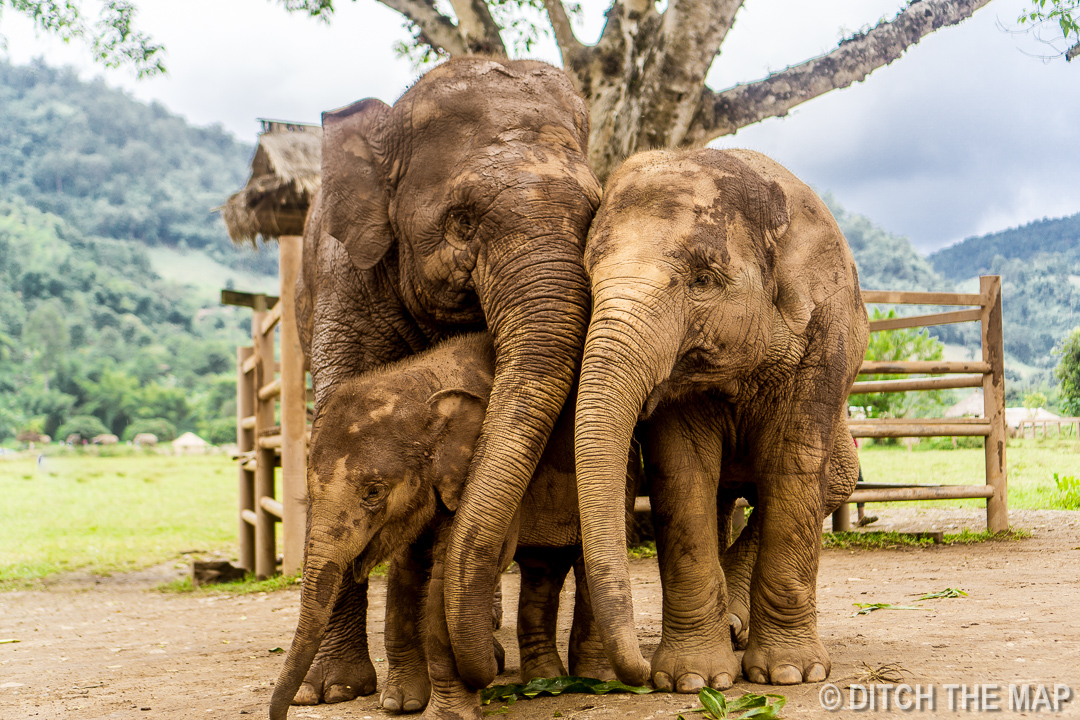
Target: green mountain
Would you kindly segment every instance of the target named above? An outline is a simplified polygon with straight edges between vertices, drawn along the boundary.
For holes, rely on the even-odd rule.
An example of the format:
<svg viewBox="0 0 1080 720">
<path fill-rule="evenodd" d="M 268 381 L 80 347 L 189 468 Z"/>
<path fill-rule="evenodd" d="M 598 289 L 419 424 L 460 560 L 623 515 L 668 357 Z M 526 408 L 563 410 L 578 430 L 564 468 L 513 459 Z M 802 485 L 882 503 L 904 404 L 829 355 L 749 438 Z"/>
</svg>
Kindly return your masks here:
<svg viewBox="0 0 1080 720">
<path fill-rule="evenodd" d="M 1052 351 L 1074 327 L 1080 326 L 1080 213 L 1066 218 L 1037 221 L 1024 226 L 965 240 L 931 254 L 928 259 L 937 271 L 954 282 L 961 291 L 975 291 L 979 274 L 997 274 L 1002 276 L 1004 325 L 1006 349 L 1013 358 L 1026 366 L 1031 384 L 1055 385 L 1051 374 L 1059 359 Z"/>
<path fill-rule="evenodd" d="M 235 346 L 250 343 L 250 313 L 218 304 L 221 287 L 276 293 L 277 253 L 233 246 L 213 209 L 246 181 L 252 148 L 233 139 L 219 127 L 195 128 L 157 103 L 146 105 L 99 81 L 83 82 L 70 70 L 51 69 L 40 62 L 20 67 L 0 62 L 0 442 L 26 430 L 63 435 L 73 427 L 101 427 L 123 437 L 145 428 L 163 436 L 190 430 L 218 443 L 235 438 Z"/>
</svg>

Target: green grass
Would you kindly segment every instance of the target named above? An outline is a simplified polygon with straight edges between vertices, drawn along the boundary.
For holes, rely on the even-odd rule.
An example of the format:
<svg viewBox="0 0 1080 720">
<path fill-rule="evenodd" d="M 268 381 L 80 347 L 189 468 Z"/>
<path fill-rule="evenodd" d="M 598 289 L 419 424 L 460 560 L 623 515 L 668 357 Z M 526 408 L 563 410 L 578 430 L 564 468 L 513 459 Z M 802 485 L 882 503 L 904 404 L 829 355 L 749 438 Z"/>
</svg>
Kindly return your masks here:
<svg viewBox="0 0 1080 720">
<path fill-rule="evenodd" d="M 237 540 L 236 464 L 223 455 L 175 457 L 143 454 L 123 457 L 48 456 L 40 469 L 34 458 L 0 459 L 0 590 L 33 586 L 36 580 L 60 572 L 78 569 L 100 574 L 138 569 L 167 561 L 188 550 L 235 552 Z"/>
<path fill-rule="evenodd" d="M 985 456 L 982 447 L 941 450 L 928 449 L 929 443 L 919 443 L 912 452 L 901 446 L 864 445 L 859 451 L 864 480 L 873 483 L 951 484 L 985 484 Z M 1009 507 L 1013 509 L 1071 509 L 1068 494 L 1060 490 L 1054 479 L 1055 472 L 1062 476 L 1080 476 L 1080 442 L 1068 438 L 1043 440 L 1010 440 L 1006 450 Z M 969 499 L 945 501 L 890 503 L 885 505 L 985 508 L 985 500 Z"/>
<path fill-rule="evenodd" d="M 223 583 L 219 583 L 194 587 L 190 577 L 186 577 L 159 585 L 157 589 L 162 592 L 169 593 L 214 592 L 225 592 L 236 595 L 242 595 L 271 592 L 287 588 L 300 583 L 301 577 L 299 573 L 287 576 L 279 575 L 262 580 L 258 580 L 253 573 L 249 573 L 244 579 Z"/>
<path fill-rule="evenodd" d="M 927 547 L 935 544 L 930 537 L 892 531 L 849 531 L 845 532 L 823 532 L 822 547 L 828 549 L 890 549 L 902 547 Z M 1009 541 L 1031 537 L 1031 532 L 1021 529 L 1012 529 L 999 533 L 995 533 L 985 530 L 976 532 L 964 528 L 958 533 L 944 535 L 942 545 L 967 545 L 989 541 Z"/>
</svg>

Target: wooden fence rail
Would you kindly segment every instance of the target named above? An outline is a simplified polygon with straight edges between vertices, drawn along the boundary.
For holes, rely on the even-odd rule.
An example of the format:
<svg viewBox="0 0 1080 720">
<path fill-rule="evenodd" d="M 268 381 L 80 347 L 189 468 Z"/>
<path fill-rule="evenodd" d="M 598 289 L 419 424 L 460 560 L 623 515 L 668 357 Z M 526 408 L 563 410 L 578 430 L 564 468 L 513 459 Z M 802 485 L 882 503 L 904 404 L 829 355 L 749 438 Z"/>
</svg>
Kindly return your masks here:
<svg viewBox="0 0 1080 720">
<path fill-rule="evenodd" d="M 277 573 L 277 524 L 281 522 L 283 545 L 282 571 L 290 575 L 302 567 L 307 508 L 306 471 L 308 432 L 306 422 L 307 393 L 303 358 L 296 327 L 294 288 L 301 261 L 302 237 L 284 236 L 279 238 L 281 297 L 222 291 L 222 303 L 252 307 L 252 346 L 238 348 L 237 431 L 239 487 L 239 564 L 262 579 Z M 282 498 L 276 498 L 276 469 L 281 466 Z M 275 362 L 275 329 L 280 331 L 280 362 Z"/>
<path fill-rule="evenodd" d="M 987 528 L 994 532 L 1008 530 L 1006 462 L 1005 453 L 1006 438 L 1001 289 L 1000 276 L 982 276 L 979 294 L 884 291 L 862 291 L 862 298 L 866 304 L 974 305 L 978 308 L 872 321 L 869 328 L 872 332 L 964 322 L 979 321 L 981 328 L 982 361 L 976 362 L 915 361 L 907 362 L 865 362 L 859 374 L 897 374 L 954 375 L 946 377 L 864 381 L 853 384 L 852 393 L 904 392 L 976 387 L 983 388 L 984 412 L 982 418 L 910 419 L 850 419 L 849 428 L 855 438 L 881 438 L 959 436 L 981 436 L 985 438 L 985 485 L 889 487 L 858 485 L 848 503 L 969 498 L 987 498 Z M 850 504 L 845 504 L 833 514 L 833 530 L 850 530 Z"/>
<path fill-rule="evenodd" d="M 1022 438 L 1027 437 L 1027 429 L 1031 427 L 1031 435 L 1033 439 L 1037 437 L 1037 429 L 1042 427 L 1042 438 L 1049 438 L 1048 431 L 1050 427 L 1056 427 L 1056 437 L 1065 437 L 1080 438 L 1080 417 L 1062 417 L 1064 418 L 1021 420 L 1016 432 L 1016 436 Z"/>
</svg>

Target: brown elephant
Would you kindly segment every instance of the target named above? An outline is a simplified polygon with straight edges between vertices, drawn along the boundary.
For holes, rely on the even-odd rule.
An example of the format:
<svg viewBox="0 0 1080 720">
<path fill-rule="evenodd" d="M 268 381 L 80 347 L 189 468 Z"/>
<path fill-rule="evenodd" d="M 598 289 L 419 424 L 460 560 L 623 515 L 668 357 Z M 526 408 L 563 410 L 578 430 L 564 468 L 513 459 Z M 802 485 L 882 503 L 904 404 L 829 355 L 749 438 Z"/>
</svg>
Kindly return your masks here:
<svg viewBox="0 0 1080 720">
<path fill-rule="evenodd" d="M 738 495 L 750 496 L 754 505 L 749 529 L 727 560 L 734 576 L 734 630 L 750 629 L 741 668 L 750 682 L 784 684 L 825 680 L 830 670 L 829 657 L 817 634 L 815 587 L 823 516 L 854 487 L 858 464 L 845 421 L 846 397 L 866 351 L 868 322 L 850 249 L 827 208 L 807 186 L 777 163 L 755 152 L 703 150 L 694 152 L 650 152 L 631 157 L 609 180 L 586 246 L 586 263 L 594 298 L 577 400 L 576 457 L 588 583 L 609 658 L 621 681 L 640 685 L 650 677 L 657 687 L 692 693 L 702 686 L 728 687 L 740 673 L 729 633 L 727 590 L 718 552 L 728 516 Z M 621 523 L 611 521 L 621 501 L 622 461 L 639 417 L 663 584 L 663 635 L 650 664 L 643 659 L 637 642 Z"/>
<path fill-rule="evenodd" d="M 487 684 L 496 672 L 489 616 L 478 608 L 490 606 L 498 557 L 508 527 L 575 378 L 587 323 L 589 297 L 582 257 L 588 227 L 600 197 L 600 187 L 587 162 L 588 115 L 585 106 L 562 71 L 540 62 L 472 57 L 451 60 L 429 71 L 391 107 L 369 99 L 323 116 L 322 185 L 305 226 L 304 255 L 297 300 L 301 340 L 310 362 L 318 417 L 330 389 L 340 380 L 418 352 L 440 338 L 487 327 L 494 336 L 497 364 L 490 404 L 448 552 L 447 594 L 451 633 L 467 639 L 464 646 L 486 648 L 481 657 L 460 660 L 474 686 Z M 366 649 L 366 585 L 346 584 L 325 637 L 296 703 L 338 702 L 375 691 L 375 673 Z M 391 571 L 391 590 L 406 592 L 400 603 L 416 609 L 407 582 L 413 571 L 396 563 Z"/>
<path fill-rule="evenodd" d="M 301 612 L 296 632 L 273 696 L 270 718 L 282 720 L 311 663 L 340 590 L 392 555 L 409 555 L 418 577 L 410 578 L 426 605 L 420 634 L 409 623 L 412 615 L 396 603 L 387 603 L 386 642 L 390 667 L 423 676 L 420 692 L 431 691 L 427 717 L 448 720 L 481 717 L 478 691 L 460 679 L 454 658 L 467 649 L 450 643 L 445 619 L 443 590 L 446 549 L 492 389 L 497 357 L 490 334 L 456 337 L 428 351 L 331 387 L 314 428 L 309 474 L 310 505 Z M 499 571 L 515 550 L 521 573 L 518 628 L 522 680 L 567 674 L 555 648 L 555 624 L 563 579 L 581 555 L 573 456 L 573 403 L 567 403 L 522 502 L 519 520 L 505 541 Z M 570 646 L 570 666 L 576 675 L 611 676 L 592 617 L 584 576 L 579 576 Z M 429 701 L 426 694 L 405 695 L 393 685 L 383 692 L 383 706 L 393 710 L 418 710 Z M 623 512 L 627 512 L 633 493 L 624 492 Z"/>
</svg>

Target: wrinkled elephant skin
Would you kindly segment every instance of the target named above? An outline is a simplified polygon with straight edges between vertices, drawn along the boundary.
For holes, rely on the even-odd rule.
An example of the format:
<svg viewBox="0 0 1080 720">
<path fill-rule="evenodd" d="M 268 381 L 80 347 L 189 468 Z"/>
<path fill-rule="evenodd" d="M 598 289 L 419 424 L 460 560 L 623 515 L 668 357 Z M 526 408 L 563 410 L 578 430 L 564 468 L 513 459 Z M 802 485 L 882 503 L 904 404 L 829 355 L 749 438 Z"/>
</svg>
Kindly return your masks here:
<svg viewBox="0 0 1080 720">
<path fill-rule="evenodd" d="M 314 431 L 309 474 L 311 494 L 301 610 L 296 633 L 274 693 L 270 717 L 281 720 L 312 661 L 343 587 L 366 575 L 374 565 L 394 556 L 388 586 L 396 599 L 387 605 L 386 646 L 390 670 L 380 703 L 391 712 L 414 712 L 426 706 L 425 717 L 431 720 L 481 719 L 478 689 L 464 683 L 458 672 L 456 658 L 475 649 L 451 646 L 444 609 L 445 556 L 454 513 L 458 509 L 493 384 L 496 354 L 489 334 L 460 336 L 418 355 L 340 383 L 330 390 Z M 522 503 L 519 522 L 507 539 L 496 572 L 507 564 L 516 542 L 521 575 L 518 628 L 522 681 L 567 673 L 555 649 L 555 623 L 563 580 L 581 554 L 573 459 L 573 404 L 561 416 Z M 570 645 L 570 665 L 573 672 L 611 676 L 588 601 L 587 584 L 580 578 Z M 406 609 L 423 604 L 425 609 L 416 628 L 417 616 Z"/>
<path fill-rule="evenodd" d="M 318 417 L 333 386 L 343 379 L 421 351 L 438 339 L 487 327 L 493 334 L 498 363 L 489 408 L 453 533 L 448 539 L 447 609 L 450 634 L 481 650 L 478 656 L 459 659 L 464 673 L 474 685 L 486 684 L 495 671 L 489 613 L 496 575 L 493 569 L 517 507 L 575 378 L 588 317 L 589 297 L 582 257 L 585 237 L 601 192 L 587 161 L 588 118 L 585 106 L 562 71 L 540 62 L 468 57 L 450 60 L 427 73 L 392 106 L 368 99 L 323 116 L 322 184 L 305 226 L 303 265 L 297 289 L 297 314 L 302 344 L 309 359 Z M 324 642 L 296 699 L 297 703 L 335 702 L 374 691 L 374 671 L 366 652 L 366 584 L 344 584 Z"/>
<path fill-rule="evenodd" d="M 868 323 L 850 250 L 827 208 L 811 190 L 776 162 L 753 152 L 705 150 L 693 152 L 653 152 L 631 157 L 609 180 L 585 249 L 594 302 L 578 390 L 576 452 L 586 566 L 598 623 L 604 628 L 607 654 L 621 680 L 685 692 L 730 685 L 740 673 L 729 635 L 728 590 L 719 556 L 728 543 L 718 533 L 718 513 L 729 513 L 737 496 L 756 498 L 749 529 L 732 566 L 750 563 L 740 601 L 749 606 L 737 623 L 750 630 L 741 670 L 751 682 L 782 684 L 821 681 L 830 673 L 829 657 L 817 635 L 815 588 L 822 520 L 827 506 L 853 487 L 858 468 L 845 422 L 846 398 L 867 347 Z M 663 638 L 649 665 L 637 645 L 621 529 L 609 517 L 620 501 L 621 462 L 637 422 L 644 419 L 643 448 L 654 516 L 664 598 Z"/>
</svg>

